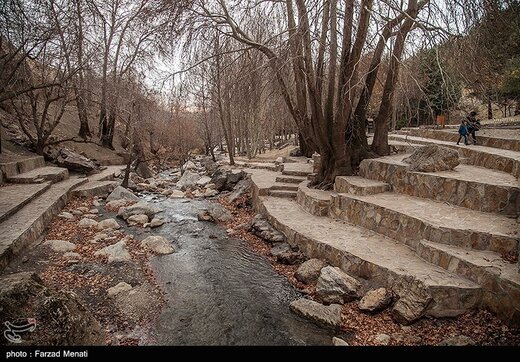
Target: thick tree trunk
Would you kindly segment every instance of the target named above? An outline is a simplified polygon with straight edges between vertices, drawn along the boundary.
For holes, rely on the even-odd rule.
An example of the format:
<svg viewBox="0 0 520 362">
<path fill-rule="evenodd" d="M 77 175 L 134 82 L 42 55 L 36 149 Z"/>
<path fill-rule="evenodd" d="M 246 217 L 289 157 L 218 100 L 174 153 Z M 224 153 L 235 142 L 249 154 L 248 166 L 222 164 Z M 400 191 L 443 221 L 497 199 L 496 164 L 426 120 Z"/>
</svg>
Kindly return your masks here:
<svg viewBox="0 0 520 362">
<path fill-rule="evenodd" d="M 488 96 L 487 103 L 487 115 L 488 119 L 493 119 L 492 101 L 491 96 Z"/>
<path fill-rule="evenodd" d="M 77 95 L 76 102 L 79 120 L 80 122 L 80 128 L 78 134 L 80 138 L 86 139 L 92 136 L 89 126 L 88 119 L 88 112 L 86 103 L 84 98 L 82 92 L 78 90 Z"/>
</svg>

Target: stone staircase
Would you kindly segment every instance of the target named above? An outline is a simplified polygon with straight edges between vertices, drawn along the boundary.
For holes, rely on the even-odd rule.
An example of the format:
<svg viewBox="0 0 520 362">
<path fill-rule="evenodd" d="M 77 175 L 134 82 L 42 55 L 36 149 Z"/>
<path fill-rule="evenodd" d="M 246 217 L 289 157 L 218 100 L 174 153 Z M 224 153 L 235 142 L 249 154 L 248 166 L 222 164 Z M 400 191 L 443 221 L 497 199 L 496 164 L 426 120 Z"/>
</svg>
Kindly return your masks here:
<svg viewBox="0 0 520 362">
<path fill-rule="evenodd" d="M 9 183 L 0 185 L 0 271 L 6 267 L 12 258 L 24 248 L 39 238 L 51 221 L 62 209 L 73 194 L 79 196 L 95 196 L 109 192 L 117 186 L 118 182 L 114 181 L 114 173 L 121 170 L 122 166 L 109 166 L 101 172 L 88 177 L 72 175 L 65 168 L 45 166 L 44 158 L 40 156 L 15 157 L 13 154 L 11 158 L 3 156 L 0 162 L 1 178 Z"/>
<path fill-rule="evenodd" d="M 288 184 L 286 177 L 294 177 L 290 167 L 287 174 L 252 173 L 254 205 L 276 227 L 285 234 L 290 244 L 296 245 L 309 257 L 321 258 L 372 285 L 392 288 L 398 299 L 393 308 L 405 309 L 415 305 L 410 296 L 421 296 L 425 306 L 419 315 L 454 316 L 475 308 L 488 308 L 513 326 L 520 326 L 520 264 L 507 261 L 507 257 L 518 256 L 520 235 L 518 220 L 520 207 L 520 186 L 515 164 L 520 158 L 520 152 L 504 149 L 497 142 L 492 146 L 456 146 L 442 134 L 432 133 L 421 133 L 421 137 L 399 134 L 394 136 L 407 141 L 413 137 L 412 148 L 418 144 L 435 143 L 458 149 L 462 155 L 468 157 L 468 163 L 457 166 L 454 170 L 431 173 L 410 172 L 402 159 L 410 155 L 405 153 L 381 158 L 364 160 L 360 166 L 359 176 L 340 176 L 335 179 L 334 191 L 322 191 L 309 188 L 303 174 L 299 174 L 298 189 L 291 198 L 274 198 L 279 195 L 271 188 L 278 184 Z M 302 164 L 298 166 L 310 173 L 309 164 Z M 490 166 L 491 160 L 502 161 Z"/>
</svg>

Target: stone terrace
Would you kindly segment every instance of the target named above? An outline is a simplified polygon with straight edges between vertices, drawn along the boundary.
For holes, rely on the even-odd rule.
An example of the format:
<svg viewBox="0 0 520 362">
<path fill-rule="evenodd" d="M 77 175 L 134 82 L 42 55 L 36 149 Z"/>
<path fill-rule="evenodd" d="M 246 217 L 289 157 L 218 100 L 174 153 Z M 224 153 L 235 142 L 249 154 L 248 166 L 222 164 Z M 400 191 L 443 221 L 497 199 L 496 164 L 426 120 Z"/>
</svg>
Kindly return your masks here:
<svg viewBox="0 0 520 362">
<path fill-rule="evenodd" d="M 382 286 L 391 288 L 398 298 L 395 308 L 410 294 L 418 293 L 432 299 L 420 315 L 453 316 L 475 308 L 486 307 L 514 326 L 520 326 L 520 270 L 518 262 L 507 261 L 518 257 L 520 234 L 518 221 L 520 205 L 520 187 L 518 179 L 520 171 L 520 138 L 510 137 L 502 143 L 491 139 L 501 135 L 498 131 L 488 137 L 487 146 L 457 146 L 450 131 L 423 130 L 417 131 L 408 129 L 407 134 L 391 134 L 395 142 L 406 142 L 408 153 L 422 144 L 437 144 L 457 149 L 463 162 L 452 171 L 432 172 L 410 172 L 407 165 L 401 161 L 410 154 L 399 154 L 382 158 L 365 160 L 361 163 L 359 176 L 337 177 L 334 191 L 311 190 L 307 185 L 312 169 L 310 163 L 284 164 L 284 173 L 261 170 L 247 170 L 252 174 L 254 206 L 277 228 L 285 234 L 290 244 L 298 246 L 308 257 L 323 258 L 335 266 L 375 287 Z M 282 186 L 298 185 L 287 189 L 291 196 L 277 194 Z"/>
</svg>

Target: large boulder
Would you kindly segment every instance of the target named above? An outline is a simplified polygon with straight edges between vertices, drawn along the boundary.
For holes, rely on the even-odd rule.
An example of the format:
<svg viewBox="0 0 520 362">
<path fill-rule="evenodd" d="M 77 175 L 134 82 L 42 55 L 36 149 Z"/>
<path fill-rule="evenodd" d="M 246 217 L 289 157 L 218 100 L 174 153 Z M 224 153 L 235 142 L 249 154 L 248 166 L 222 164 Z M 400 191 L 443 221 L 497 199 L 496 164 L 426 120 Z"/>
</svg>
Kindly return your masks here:
<svg viewBox="0 0 520 362">
<path fill-rule="evenodd" d="M 257 213 L 252 221 L 250 230 L 256 235 L 269 242 L 272 243 L 284 242 L 285 238 L 284 235 L 272 227 L 270 223 L 261 215 Z"/>
<path fill-rule="evenodd" d="M 242 196 L 250 191 L 252 185 L 252 181 L 248 178 L 243 178 L 245 179 L 240 180 L 235 186 L 233 190 L 227 197 L 228 201 L 232 203 L 234 202 Z"/>
<path fill-rule="evenodd" d="M 360 310 L 372 313 L 382 310 L 390 304 L 392 300 L 392 294 L 385 288 L 378 288 L 380 289 L 371 290 L 365 294 L 365 296 L 360 300 L 359 305 Z"/>
<path fill-rule="evenodd" d="M 183 191 L 194 187 L 199 180 L 200 180 L 201 176 L 198 174 L 189 170 L 186 170 L 180 179 L 176 184 L 177 187 Z"/>
<path fill-rule="evenodd" d="M 401 296 L 392 309 L 392 316 L 394 320 L 401 324 L 407 325 L 412 323 L 423 316 L 431 302 L 432 298 L 428 291 L 423 287 L 414 283 L 409 285 L 399 293 Z"/>
<path fill-rule="evenodd" d="M 336 304 L 332 304 L 328 306 L 323 305 L 319 303 L 305 298 L 301 298 L 289 304 L 292 311 L 301 316 L 309 319 L 318 325 L 335 329 L 339 329 L 341 325 L 341 306 Z"/>
<path fill-rule="evenodd" d="M 404 159 L 403 162 L 410 164 L 409 171 L 428 172 L 433 172 L 449 170 L 452 170 L 460 164 L 458 152 L 452 149 L 435 145 L 426 145 L 415 150 L 410 157 Z"/>
<path fill-rule="evenodd" d="M 150 236 L 141 241 L 141 246 L 146 248 L 157 254 L 163 255 L 168 254 L 175 252 L 175 250 L 169 241 L 165 238 L 161 236 Z"/>
<path fill-rule="evenodd" d="M 93 161 L 88 158 L 70 150 L 64 148 L 58 150 L 54 149 L 48 153 L 48 157 L 49 157 L 59 166 L 64 167 L 70 170 L 82 173 L 89 174 L 94 173 L 99 171 L 99 167 Z"/>
<path fill-rule="evenodd" d="M 314 258 L 306 261 L 299 266 L 294 275 L 297 280 L 305 284 L 309 284 L 317 280 L 321 273 L 321 269 L 327 266 L 327 263 L 323 260 Z"/>
<path fill-rule="evenodd" d="M 18 345 L 44 345 L 65 346 L 98 345 L 105 344 L 105 337 L 103 329 L 95 318 L 93 313 L 81 304 L 74 293 L 63 290 L 55 290 L 44 285 L 42 281 L 36 274 L 25 272 L 6 275 L 0 278 L 0 319 L 4 324 L 8 323 L 13 326 L 27 325 L 33 321 L 27 321 L 28 317 L 35 319 L 35 325 L 29 331 L 17 333 L 12 327 L 11 332 L 5 329 L 4 336 L 9 338 Z M 3 343 L 9 342 L 2 338 Z"/>
<path fill-rule="evenodd" d="M 361 287 L 361 285 L 359 281 L 345 273 L 339 268 L 331 266 L 328 266 L 320 270 L 321 271 L 316 288 L 316 294 L 319 299 L 325 303 L 336 303 L 343 304 L 358 298 Z"/>
<path fill-rule="evenodd" d="M 154 215 L 162 210 L 159 209 L 148 203 L 144 201 L 139 202 L 130 206 L 120 208 L 118 212 L 118 216 L 126 220 L 133 215 L 137 215 L 142 214 L 146 215 L 150 218 L 153 218 Z"/>
<path fill-rule="evenodd" d="M 132 200 L 139 201 L 139 197 L 137 196 L 132 192 L 121 186 L 117 186 L 109 195 L 106 200 L 108 202 L 116 200 L 124 199 L 125 200 Z"/>
<path fill-rule="evenodd" d="M 219 191 L 223 191 L 225 189 L 227 181 L 227 177 L 226 173 L 222 170 L 219 169 L 212 175 L 211 182 L 214 186 L 215 189 Z"/>
</svg>

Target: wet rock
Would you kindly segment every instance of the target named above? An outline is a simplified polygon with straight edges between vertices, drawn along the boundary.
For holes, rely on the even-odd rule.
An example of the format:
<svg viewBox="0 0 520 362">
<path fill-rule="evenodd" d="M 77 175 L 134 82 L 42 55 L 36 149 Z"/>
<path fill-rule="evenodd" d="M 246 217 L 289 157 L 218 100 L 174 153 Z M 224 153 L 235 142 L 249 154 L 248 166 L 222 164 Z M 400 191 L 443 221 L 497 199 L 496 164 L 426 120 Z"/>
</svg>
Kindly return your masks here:
<svg viewBox="0 0 520 362">
<path fill-rule="evenodd" d="M 66 212 L 62 212 L 57 216 L 64 219 L 74 219 L 74 215 L 72 213 Z"/>
<path fill-rule="evenodd" d="M 252 184 L 251 180 L 248 178 L 246 178 L 239 181 L 234 188 L 233 192 L 227 196 L 227 200 L 232 203 L 236 201 L 239 198 L 250 191 Z"/>
<path fill-rule="evenodd" d="M 438 346 L 473 346 L 477 343 L 471 338 L 467 336 L 463 335 L 458 335 L 456 336 L 451 336 L 438 343 Z"/>
<path fill-rule="evenodd" d="M 37 322 L 36 328 L 31 332 L 23 333 L 20 345 L 56 345 L 60 346 L 81 345 L 98 345 L 105 344 L 105 336 L 102 328 L 92 312 L 82 305 L 75 294 L 64 290 L 57 290 L 46 287 L 42 281 L 36 274 L 26 272 L 6 275 L 0 278 L 0 321 L 9 321 L 13 323 L 29 316 L 35 318 Z"/>
<path fill-rule="evenodd" d="M 68 252 L 74 250 L 76 247 L 76 245 L 70 242 L 63 240 L 48 240 L 43 243 L 43 245 L 48 247 L 52 249 L 53 251 L 58 252 Z"/>
<path fill-rule="evenodd" d="M 211 180 L 211 178 L 207 176 L 202 176 L 196 183 L 197 186 L 199 186 L 203 187 L 207 185 Z"/>
<path fill-rule="evenodd" d="M 332 340 L 333 345 L 336 346 L 349 346 L 349 344 L 345 341 L 342 339 L 337 337 L 333 337 Z"/>
<path fill-rule="evenodd" d="M 327 266 L 327 264 L 324 260 L 318 259 L 313 258 L 308 260 L 301 264 L 295 273 L 295 278 L 299 281 L 305 284 L 309 284 L 317 280 L 320 275 L 321 269 Z"/>
<path fill-rule="evenodd" d="M 132 215 L 126 220 L 129 226 L 142 225 L 146 224 L 149 220 L 147 215 L 143 214 L 138 214 L 136 215 Z"/>
<path fill-rule="evenodd" d="M 81 219 L 78 225 L 82 228 L 97 227 L 98 223 L 98 222 L 90 218 L 86 217 Z"/>
<path fill-rule="evenodd" d="M 118 262 L 122 262 L 131 260 L 131 257 L 128 251 L 126 243 L 123 241 L 119 241 L 118 243 L 111 245 L 99 250 L 94 254 L 97 255 L 106 256 L 108 259 L 108 263 Z"/>
<path fill-rule="evenodd" d="M 284 242 L 285 240 L 285 236 L 272 227 L 270 223 L 261 215 L 257 214 L 252 221 L 251 226 L 251 230 L 254 234 L 271 243 Z"/>
<path fill-rule="evenodd" d="M 116 220 L 112 218 L 108 219 L 107 219 L 100 221 L 97 225 L 98 230 L 112 229 L 116 230 L 120 228 L 120 226 Z"/>
<path fill-rule="evenodd" d="M 303 255 L 299 251 L 293 250 L 289 244 L 285 243 L 276 243 L 271 249 L 271 255 L 276 256 L 277 261 L 283 264 L 289 265 L 293 265 L 299 262 L 303 259 Z"/>
<path fill-rule="evenodd" d="M 380 289 L 371 290 L 360 300 L 359 305 L 360 310 L 373 313 L 384 309 L 391 303 L 392 299 L 392 294 L 385 288 L 378 288 Z"/>
<path fill-rule="evenodd" d="M 155 228 L 161 226 L 165 223 L 165 220 L 158 218 L 154 218 L 150 223 L 149 227 Z"/>
<path fill-rule="evenodd" d="M 337 304 L 333 304 L 326 306 L 314 301 L 305 298 L 301 298 L 289 304 L 292 311 L 301 316 L 309 319 L 320 326 L 339 329 L 341 322 L 341 306 Z"/>
<path fill-rule="evenodd" d="M 233 217 L 229 211 L 219 204 L 211 204 L 208 208 L 203 210 L 198 213 L 198 220 L 200 221 L 223 222 L 231 221 Z"/>
<path fill-rule="evenodd" d="M 359 292 L 361 288 L 361 284 L 354 278 L 345 273 L 337 267 L 328 266 L 320 270 L 321 271 L 316 288 L 316 296 L 322 301 L 326 303 L 336 303 L 343 304 L 359 297 Z"/>
<path fill-rule="evenodd" d="M 400 293 L 401 296 L 392 309 L 392 316 L 394 320 L 401 324 L 407 325 L 412 323 L 423 316 L 427 308 L 432 300 L 431 296 L 426 289 L 420 287 L 413 284 Z"/>
<path fill-rule="evenodd" d="M 376 343 L 379 345 L 385 345 L 385 346 L 389 344 L 391 340 L 391 338 L 389 335 L 385 334 L 379 334 L 375 336 L 374 341 Z"/>
<path fill-rule="evenodd" d="M 107 290 L 107 293 L 109 297 L 113 297 L 117 295 L 118 294 L 129 291 L 132 289 L 132 286 L 129 284 L 125 282 L 121 282 L 116 285 L 112 287 Z"/>
<path fill-rule="evenodd" d="M 181 178 L 176 184 L 177 187 L 183 191 L 194 187 L 199 180 L 200 180 L 201 176 L 194 172 L 188 170 L 186 171 L 185 171 Z"/>
<path fill-rule="evenodd" d="M 183 198 L 185 197 L 185 193 L 183 191 L 177 190 L 172 190 L 172 192 L 169 196 L 169 198 Z"/>
<path fill-rule="evenodd" d="M 439 171 L 452 170 L 460 164 L 458 151 L 449 148 L 436 145 L 427 145 L 419 148 L 414 151 L 411 156 L 402 161 L 410 164 L 409 171 L 428 172 L 435 172 Z"/>
<path fill-rule="evenodd" d="M 117 186 L 109 195 L 106 200 L 109 202 L 116 200 L 132 200 L 139 201 L 139 197 L 137 196 L 132 192 L 121 186 Z"/>
<path fill-rule="evenodd" d="M 147 216 L 152 219 L 155 214 L 161 211 L 161 210 L 148 203 L 144 201 L 141 201 L 133 205 L 120 208 L 118 212 L 118 216 L 123 218 L 125 220 L 129 218 L 130 216 L 143 214 Z"/>
<path fill-rule="evenodd" d="M 146 248 L 150 250 L 156 254 L 162 254 L 160 255 L 170 254 L 175 252 L 175 250 L 169 241 L 165 238 L 161 236 L 150 236 L 141 241 L 141 245 Z"/>
</svg>

